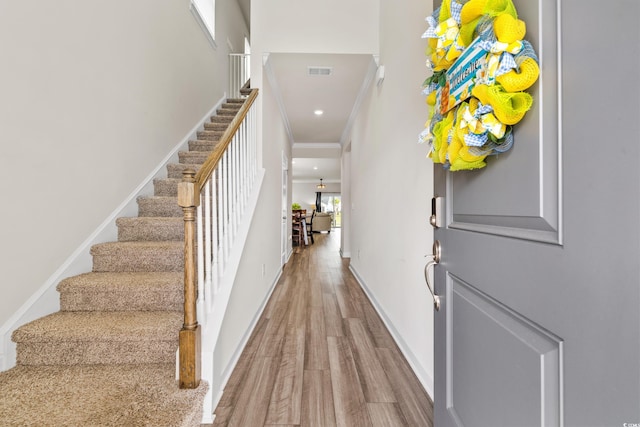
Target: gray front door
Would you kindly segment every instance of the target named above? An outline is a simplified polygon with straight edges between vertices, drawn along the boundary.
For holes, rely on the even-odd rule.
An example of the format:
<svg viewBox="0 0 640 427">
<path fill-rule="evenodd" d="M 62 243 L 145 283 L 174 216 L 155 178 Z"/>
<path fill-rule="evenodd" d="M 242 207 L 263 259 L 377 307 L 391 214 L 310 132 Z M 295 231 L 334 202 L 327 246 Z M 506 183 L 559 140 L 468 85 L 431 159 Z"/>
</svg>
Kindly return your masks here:
<svg viewBox="0 0 640 427">
<path fill-rule="evenodd" d="M 640 426 L 640 59 L 639 2 L 635 0 L 514 0 L 519 15 L 527 24 L 527 37 L 541 58 L 541 78 L 533 89 L 534 107 L 516 128 L 514 148 L 506 154 L 489 159 L 486 169 L 468 172 L 445 172 L 436 164 L 435 194 L 444 198 L 444 224 L 434 232 L 442 248 L 441 263 L 435 267 L 435 292 L 442 297 L 442 308 L 435 313 L 435 421 L 436 427 L 565 426 Z"/>
</svg>

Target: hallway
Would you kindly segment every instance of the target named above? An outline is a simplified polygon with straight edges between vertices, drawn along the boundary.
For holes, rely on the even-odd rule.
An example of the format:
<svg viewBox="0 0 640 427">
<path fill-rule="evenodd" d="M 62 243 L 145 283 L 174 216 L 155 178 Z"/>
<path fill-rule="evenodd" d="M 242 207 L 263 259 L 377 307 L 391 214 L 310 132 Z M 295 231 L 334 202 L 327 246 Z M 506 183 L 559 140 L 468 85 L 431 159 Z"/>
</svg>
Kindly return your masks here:
<svg viewBox="0 0 640 427">
<path fill-rule="evenodd" d="M 229 380 L 216 410 L 215 426 L 369 426 L 431 426 L 433 422 L 432 403 L 371 304 L 348 268 L 348 260 L 342 260 L 339 255 L 340 229 L 328 234 L 316 234 L 314 245 L 296 247 L 268 303 Z"/>
</svg>

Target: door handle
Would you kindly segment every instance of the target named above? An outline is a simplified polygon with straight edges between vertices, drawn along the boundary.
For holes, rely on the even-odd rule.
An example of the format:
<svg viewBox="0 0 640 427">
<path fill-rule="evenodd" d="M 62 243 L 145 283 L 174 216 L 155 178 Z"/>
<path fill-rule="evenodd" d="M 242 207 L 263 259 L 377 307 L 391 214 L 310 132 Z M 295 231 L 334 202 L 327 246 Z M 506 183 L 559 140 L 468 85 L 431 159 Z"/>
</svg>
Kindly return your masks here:
<svg viewBox="0 0 640 427">
<path fill-rule="evenodd" d="M 434 288 L 431 284 L 429 278 L 429 268 L 434 267 L 439 263 L 441 258 L 441 247 L 440 243 L 437 239 L 433 245 L 432 250 L 432 254 L 426 256 L 432 258 L 425 266 L 424 270 L 425 280 L 427 284 L 428 289 L 432 296 L 434 301 L 434 307 L 436 311 L 439 311 L 441 303 L 440 297 L 434 293 Z"/>
</svg>

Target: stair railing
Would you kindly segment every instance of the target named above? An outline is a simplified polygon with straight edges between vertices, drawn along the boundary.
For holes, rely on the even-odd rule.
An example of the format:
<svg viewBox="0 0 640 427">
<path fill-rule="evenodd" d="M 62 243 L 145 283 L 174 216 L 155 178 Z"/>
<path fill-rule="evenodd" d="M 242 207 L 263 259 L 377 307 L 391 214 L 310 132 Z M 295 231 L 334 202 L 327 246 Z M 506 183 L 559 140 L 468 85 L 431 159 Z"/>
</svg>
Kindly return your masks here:
<svg viewBox="0 0 640 427">
<path fill-rule="evenodd" d="M 178 202 L 184 213 L 185 244 L 184 249 L 184 323 L 179 335 L 179 388 L 197 388 L 201 377 L 201 329 L 198 318 L 205 322 L 213 306 L 236 233 L 257 176 L 257 145 L 255 101 L 259 91 L 253 88 L 247 99 L 220 139 L 214 150 L 196 174 L 194 170 L 185 170 L 182 181 L 178 187 Z"/>
<path fill-rule="evenodd" d="M 250 78 L 250 54 L 229 54 L 229 77 L 230 75 L 229 84 L 229 96 L 232 97 L 238 98 L 242 97 L 241 90 Z"/>
</svg>

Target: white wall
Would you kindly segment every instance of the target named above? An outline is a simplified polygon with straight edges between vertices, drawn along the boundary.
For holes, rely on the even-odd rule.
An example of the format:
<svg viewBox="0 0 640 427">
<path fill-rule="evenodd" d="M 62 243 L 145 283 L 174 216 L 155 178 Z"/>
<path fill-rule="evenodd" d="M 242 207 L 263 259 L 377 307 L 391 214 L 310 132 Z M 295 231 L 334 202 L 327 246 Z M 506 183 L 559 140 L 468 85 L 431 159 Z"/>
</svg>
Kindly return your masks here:
<svg viewBox="0 0 640 427">
<path fill-rule="evenodd" d="M 385 66 L 385 79 L 381 86 L 373 86 L 369 98 L 364 102 L 351 136 L 351 265 L 385 316 L 400 345 L 429 393 L 433 396 L 433 317 L 431 297 L 427 290 L 423 275 L 426 254 L 431 252 L 433 234 L 428 222 L 432 189 L 432 163 L 426 158 L 427 146 L 416 143 L 427 117 L 425 100 L 421 93 L 421 84 L 427 76 L 424 53 L 425 44 L 420 37 L 426 28 L 424 19 L 431 11 L 429 2 L 414 0 L 404 2 L 400 8 L 395 0 L 381 0 L 380 27 L 380 63 Z"/>
<path fill-rule="evenodd" d="M 312 208 L 311 205 L 315 205 L 316 201 L 317 183 L 298 183 L 294 182 L 292 186 L 292 203 L 299 203 L 303 209 L 307 209 L 310 214 Z M 325 183 L 326 188 L 322 190 L 322 193 L 341 193 L 341 183 Z"/>
<path fill-rule="evenodd" d="M 3 152 L 0 158 L 0 193 L 4 197 L 0 214 L 0 255 L 3 277 L 0 287 L 0 325 L 6 322 L 152 170 L 227 90 L 227 37 L 241 50 L 247 29 L 235 0 L 219 0 L 218 33 L 221 40 L 214 51 L 189 10 L 189 0 L 158 2 L 153 0 L 96 2 L 61 0 L 54 2 L 3 2 L 0 6 L 0 50 L 3 64 L 0 71 L 0 136 Z"/>
</svg>

